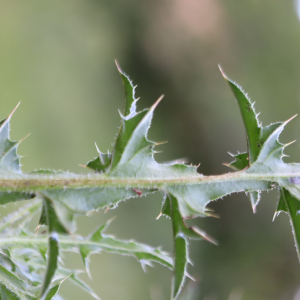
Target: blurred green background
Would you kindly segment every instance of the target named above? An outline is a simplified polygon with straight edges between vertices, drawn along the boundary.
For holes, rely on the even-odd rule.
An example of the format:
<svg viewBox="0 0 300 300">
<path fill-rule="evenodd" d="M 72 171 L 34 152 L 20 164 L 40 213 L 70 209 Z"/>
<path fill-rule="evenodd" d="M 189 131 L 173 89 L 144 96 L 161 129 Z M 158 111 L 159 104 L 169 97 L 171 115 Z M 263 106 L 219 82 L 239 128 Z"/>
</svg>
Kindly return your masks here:
<svg viewBox="0 0 300 300">
<path fill-rule="evenodd" d="M 20 146 L 19 154 L 24 155 L 22 162 L 24 171 L 42 168 L 61 169 L 76 172 L 85 172 L 80 166 L 96 156 L 95 141 L 102 151 L 110 150 L 120 123 L 117 109 L 124 109 L 124 96 L 121 82 L 114 63 L 115 58 L 137 86 L 137 96 L 141 96 L 139 108 L 148 107 L 162 94 L 166 96 L 157 109 L 150 134 L 152 140 L 169 142 L 158 148 L 164 152 L 155 156 L 159 162 L 183 157 L 193 164 L 201 163 L 200 172 L 206 174 L 218 174 L 229 171 L 221 164 L 231 160 L 227 152 L 246 151 L 246 143 L 243 126 L 236 103 L 218 70 L 217 65 L 221 65 L 229 77 L 238 82 L 256 103 L 256 111 L 262 111 L 260 118 L 264 125 L 277 121 L 283 121 L 300 111 L 300 25 L 294 0 L 256 0 L 155 0 L 149 1 L 127 0 L 67 0 L 61 1 L 11 0 L 0 2 L 0 80 L 1 118 L 5 118 L 20 100 L 21 105 L 12 119 L 12 139 L 18 139 L 32 133 Z M 264 193 L 257 214 L 253 214 L 249 201 L 244 194 L 237 194 L 210 204 L 221 219 L 210 218 L 191 221 L 219 240 L 219 247 L 203 242 L 191 242 L 191 256 L 194 266 L 189 266 L 189 273 L 198 281 L 187 284 L 181 300 L 300 300 L 300 269 L 287 216 L 282 215 L 271 223 L 278 196 L 276 192 Z M 91 258 L 92 281 L 82 275 L 103 300 L 169 300 L 171 272 L 157 265 L 144 274 L 139 264 L 131 258 L 102 253 Z M 108 231 L 120 238 L 132 238 L 172 252 L 171 227 L 168 219 L 154 220 L 160 209 L 162 194 L 128 201 L 114 210 L 78 220 L 80 233 L 87 234 L 98 224 L 113 216 L 118 216 Z M 65 282 L 60 293 L 66 299 L 93 299 L 79 289 Z M 295 119 L 286 129 L 281 138 L 283 142 L 300 139 L 300 119 Z M 286 161 L 300 161 L 299 142 L 286 149 L 290 157 Z M 66 265 L 84 268 L 76 254 L 66 257 Z"/>
</svg>

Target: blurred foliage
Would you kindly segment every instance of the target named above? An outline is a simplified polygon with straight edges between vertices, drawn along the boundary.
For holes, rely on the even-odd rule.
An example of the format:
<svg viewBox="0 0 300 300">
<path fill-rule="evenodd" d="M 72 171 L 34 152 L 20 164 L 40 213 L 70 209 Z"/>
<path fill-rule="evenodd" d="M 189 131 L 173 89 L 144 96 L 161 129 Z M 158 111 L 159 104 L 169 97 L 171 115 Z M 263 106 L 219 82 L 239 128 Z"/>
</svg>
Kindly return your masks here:
<svg viewBox="0 0 300 300">
<path fill-rule="evenodd" d="M 19 147 L 24 171 L 40 168 L 58 168 L 80 172 L 79 166 L 97 154 L 92 142 L 97 141 L 100 151 L 110 149 L 113 135 L 117 133 L 119 117 L 115 109 L 123 107 L 123 90 L 114 62 L 115 57 L 138 86 L 137 95 L 143 97 L 143 106 L 149 106 L 162 94 L 167 95 L 156 111 L 150 136 L 154 140 L 169 141 L 160 149 L 165 152 L 156 156 L 159 161 L 172 158 L 185 157 L 195 164 L 201 163 L 199 171 L 205 174 L 223 173 L 227 170 L 221 163 L 230 161 L 227 151 L 234 152 L 246 150 L 243 125 L 233 98 L 217 69 L 218 63 L 250 93 L 258 111 L 265 111 L 260 117 L 264 125 L 276 120 L 285 120 L 300 111 L 299 101 L 300 59 L 300 27 L 293 1 L 265 0 L 236 1 L 232 0 L 116 1 L 77 0 L 29 1 L 11 0 L 0 3 L 0 81 L 1 115 L 4 119 L 18 102 L 23 101 L 12 122 L 12 138 L 17 140 L 31 132 L 33 134 Z M 300 269 L 286 216 L 281 216 L 271 223 L 278 196 L 274 191 L 264 196 L 256 215 L 252 214 L 251 206 L 244 195 L 232 196 L 211 205 L 222 218 L 197 221 L 197 224 L 219 240 L 219 248 L 205 243 L 191 243 L 191 256 L 195 266 L 188 271 L 196 278 L 199 290 L 193 298 L 204 300 L 299 299 L 296 293 L 299 287 Z M 132 259 L 103 254 L 92 259 L 91 268 L 93 279 L 90 284 L 103 299 L 142 299 L 161 300 L 168 299 L 170 272 L 159 266 L 145 274 Z M 101 212 L 79 223 L 80 232 L 85 232 L 114 215 L 119 216 L 109 229 L 121 238 L 133 238 L 172 251 L 169 220 L 154 220 L 160 209 L 161 197 L 157 195 L 144 199 L 132 200 L 105 214 Z M 287 129 L 282 138 L 284 142 L 299 138 L 300 121 L 296 119 Z M 85 296 L 67 284 L 61 287 L 66 299 L 81 299 Z M 299 162 L 299 142 L 288 150 L 293 161 Z M 69 264 L 80 263 L 73 257 L 69 257 Z M 165 231 L 160 230 L 158 225 L 165 223 Z"/>
</svg>

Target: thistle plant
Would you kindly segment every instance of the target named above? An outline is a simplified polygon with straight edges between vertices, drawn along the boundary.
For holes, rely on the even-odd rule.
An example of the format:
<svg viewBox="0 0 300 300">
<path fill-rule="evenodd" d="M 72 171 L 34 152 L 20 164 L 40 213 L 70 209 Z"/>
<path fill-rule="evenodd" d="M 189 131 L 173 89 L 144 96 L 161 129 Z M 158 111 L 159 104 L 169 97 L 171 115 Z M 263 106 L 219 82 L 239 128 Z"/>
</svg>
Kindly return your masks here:
<svg viewBox="0 0 300 300">
<path fill-rule="evenodd" d="M 58 256 L 65 251 L 78 252 L 89 275 L 89 258 L 91 254 L 103 251 L 133 256 L 143 265 L 157 262 L 173 270 L 171 293 L 171 300 L 178 299 L 187 276 L 188 254 L 188 239 L 215 241 L 197 227 L 186 227 L 184 219 L 210 216 L 211 212 L 206 208 L 207 204 L 232 193 L 245 192 L 248 196 L 255 212 L 262 191 L 278 189 L 280 194 L 275 216 L 283 211 L 289 215 L 299 258 L 300 226 L 298 214 L 300 210 L 300 164 L 286 163 L 282 160 L 284 148 L 288 145 L 281 144 L 278 139 L 285 126 L 292 118 L 285 122 L 280 122 L 264 127 L 260 124 L 253 104 L 238 85 L 232 81 L 221 71 L 235 97 L 240 110 L 246 131 L 247 151 L 233 156 L 234 161 L 226 165 L 235 171 L 220 175 L 205 176 L 197 172 L 197 166 L 176 163 L 166 164 L 157 163 L 154 158 L 154 149 L 158 144 L 149 140 L 147 136 L 155 108 L 163 98 L 161 97 L 148 109 L 137 111 L 137 100 L 135 96 L 135 88 L 129 78 L 117 65 L 125 90 L 126 99 L 124 112 L 120 113 L 121 124 L 112 152 L 103 153 L 97 148 L 97 157 L 85 165 L 91 171 L 87 174 L 77 174 L 59 171 L 41 170 L 25 173 L 21 171 L 17 148 L 21 141 L 15 143 L 9 139 L 9 123 L 14 111 L 0 123 L 0 205 L 26 200 L 25 204 L 17 210 L 3 219 L 0 224 L 0 299 L 26 299 L 30 300 L 45 299 L 62 299 L 58 294 L 59 287 L 64 280 L 70 280 L 82 288 L 96 299 L 100 299 L 87 285 L 78 278 L 78 270 L 65 269 Z M 143 196 L 158 191 L 163 194 L 163 202 L 160 214 L 169 217 L 172 223 L 174 247 L 172 256 L 161 250 L 138 242 L 121 240 L 105 234 L 110 221 L 102 225 L 84 238 L 76 233 L 76 216 L 85 215 L 97 210 L 115 208 L 120 201 Z M 33 215 L 40 214 L 36 232 L 29 231 L 28 225 Z M 43 225 L 46 229 L 46 234 L 42 234 L 38 229 Z"/>
</svg>

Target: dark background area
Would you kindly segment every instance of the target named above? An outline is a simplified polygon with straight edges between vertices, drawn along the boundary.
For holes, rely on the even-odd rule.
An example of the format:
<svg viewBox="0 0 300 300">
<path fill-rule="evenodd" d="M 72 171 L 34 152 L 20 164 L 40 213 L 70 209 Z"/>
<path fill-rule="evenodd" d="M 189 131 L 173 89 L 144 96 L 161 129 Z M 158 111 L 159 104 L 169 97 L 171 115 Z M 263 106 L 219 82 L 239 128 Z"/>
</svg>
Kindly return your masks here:
<svg viewBox="0 0 300 300">
<path fill-rule="evenodd" d="M 234 153 L 246 151 L 246 143 L 242 121 L 235 100 L 217 68 L 219 63 L 229 77 L 237 81 L 256 103 L 256 111 L 261 111 L 260 119 L 264 125 L 277 121 L 283 121 L 300 112 L 300 26 L 295 1 L 264 0 L 179 0 L 125 1 L 68 0 L 62 1 L 12 0 L 0 2 L 0 80 L 1 118 L 5 118 L 20 100 L 21 105 L 12 119 L 12 139 L 19 139 L 32 133 L 19 147 L 24 171 L 45 168 L 84 172 L 79 166 L 96 156 L 95 141 L 103 152 L 111 148 L 120 123 L 117 109 L 124 109 L 124 96 L 121 81 L 114 63 L 116 58 L 124 70 L 138 86 L 139 108 L 149 107 L 162 93 L 166 96 L 157 109 L 149 136 L 152 140 L 169 142 L 157 148 L 162 152 L 155 157 L 160 162 L 185 157 L 192 164 L 202 163 L 198 171 L 206 175 L 231 171 L 221 164 L 232 160 L 227 151 Z M 202 242 L 190 242 L 190 256 L 195 266 L 189 266 L 189 273 L 198 280 L 191 284 L 188 279 L 182 300 L 283 300 L 300 300 L 300 269 L 287 216 L 281 215 L 272 223 L 278 196 L 276 191 L 263 194 L 257 213 L 253 214 L 249 201 L 244 194 L 236 194 L 210 204 L 221 219 L 208 218 L 191 221 L 220 241 L 218 247 Z M 157 265 L 144 274 L 139 264 L 131 258 L 102 253 L 91 258 L 92 281 L 82 275 L 103 300 L 169 300 L 171 272 Z M 120 238 L 132 238 L 172 252 L 171 225 L 167 219 L 155 220 L 160 210 L 163 195 L 157 194 L 150 197 L 132 200 L 120 204 L 118 208 L 105 214 L 101 212 L 88 218 L 78 218 L 79 233 L 87 234 L 98 224 L 113 216 L 118 216 L 108 231 Z M 93 299 L 76 288 L 65 282 L 60 294 L 66 299 Z M 299 138 L 300 119 L 296 118 L 287 127 L 281 138 L 284 143 Z M 285 151 L 291 156 L 286 161 L 300 161 L 298 141 Z M 66 256 L 67 265 L 83 267 L 76 255 Z"/>
</svg>

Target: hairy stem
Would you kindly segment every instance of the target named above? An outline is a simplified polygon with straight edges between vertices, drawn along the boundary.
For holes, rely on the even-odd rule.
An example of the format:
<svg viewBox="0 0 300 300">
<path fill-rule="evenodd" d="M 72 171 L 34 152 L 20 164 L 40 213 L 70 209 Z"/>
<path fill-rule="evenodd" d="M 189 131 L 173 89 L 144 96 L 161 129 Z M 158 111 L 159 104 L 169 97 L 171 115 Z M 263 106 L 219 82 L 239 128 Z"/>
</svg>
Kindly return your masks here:
<svg viewBox="0 0 300 300">
<path fill-rule="evenodd" d="M 210 183 L 221 183 L 231 181 L 249 180 L 275 182 L 280 179 L 287 178 L 300 178 L 300 173 L 282 174 L 273 174 L 257 173 L 254 174 L 242 172 L 225 173 L 220 175 L 185 177 L 173 178 L 139 179 L 127 178 L 129 179 L 109 177 L 102 174 L 84 175 L 67 174 L 66 175 L 38 177 L 34 175 L 27 174 L 18 178 L 0 178 L 0 191 L 29 191 L 53 189 L 60 189 L 70 187 L 74 188 L 91 187 L 125 187 L 132 188 L 136 187 L 147 188 L 162 188 L 165 186 L 182 185 L 180 184 L 198 185 Z"/>
</svg>

